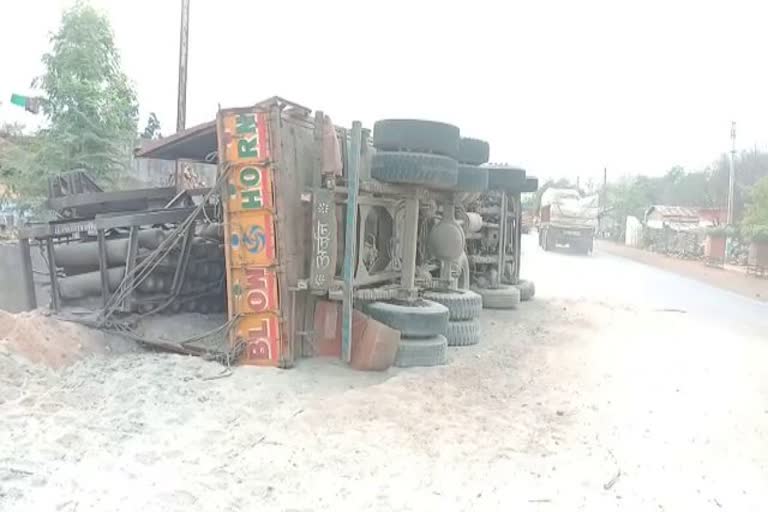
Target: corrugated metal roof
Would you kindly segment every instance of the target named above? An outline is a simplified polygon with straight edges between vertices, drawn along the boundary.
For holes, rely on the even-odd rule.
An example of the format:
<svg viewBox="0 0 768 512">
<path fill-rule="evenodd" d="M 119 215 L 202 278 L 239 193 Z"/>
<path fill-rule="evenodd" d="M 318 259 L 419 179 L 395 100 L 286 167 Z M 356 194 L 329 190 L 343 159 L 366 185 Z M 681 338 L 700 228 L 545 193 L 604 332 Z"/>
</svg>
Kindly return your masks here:
<svg viewBox="0 0 768 512">
<path fill-rule="evenodd" d="M 677 206 L 657 205 L 652 205 L 646 212 L 646 217 L 655 211 L 664 217 L 672 217 L 680 219 L 683 218 L 690 218 L 692 222 L 698 222 L 699 214 L 697 208 Z"/>
<path fill-rule="evenodd" d="M 143 147 L 135 150 L 135 156 L 139 158 L 152 158 L 168 160 L 187 159 L 206 162 L 208 156 L 215 152 L 217 148 L 216 129 L 215 121 L 209 121 L 184 130 L 170 136 L 148 142 Z"/>
</svg>

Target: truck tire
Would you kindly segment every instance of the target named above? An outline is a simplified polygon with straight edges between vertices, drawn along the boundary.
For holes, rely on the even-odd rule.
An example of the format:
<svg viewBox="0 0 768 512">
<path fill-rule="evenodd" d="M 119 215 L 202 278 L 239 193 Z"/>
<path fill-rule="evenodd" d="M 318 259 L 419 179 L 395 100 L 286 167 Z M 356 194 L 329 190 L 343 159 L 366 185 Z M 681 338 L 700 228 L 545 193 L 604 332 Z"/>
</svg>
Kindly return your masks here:
<svg viewBox="0 0 768 512">
<path fill-rule="evenodd" d="M 588 254 L 588 246 L 586 241 L 581 239 L 570 242 L 570 243 L 573 251 L 579 254 L 584 254 L 584 255 Z"/>
<path fill-rule="evenodd" d="M 470 138 L 461 138 L 459 144 L 459 154 L 458 159 L 461 163 L 473 165 L 481 165 L 487 163 L 489 159 L 489 143 L 482 140 Z"/>
<path fill-rule="evenodd" d="M 543 240 L 543 247 L 545 251 L 552 251 L 557 247 L 554 240 L 554 236 L 551 234 L 549 229 L 546 229 L 544 233 Z"/>
<path fill-rule="evenodd" d="M 395 360 L 395 366 L 400 367 L 421 367 L 436 366 L 445 364 L 447 360 L 447 349 L 448 343 L 446 337 L 442 335 L 437 335 L 432 337 L 423 339 L 401 339 L 398 348 Z"/>
<path fill-rule="evenodd" d="M 449 312 L 447 306 L 428 300 L 420 299 L 412 303 L 392 302 L 372 302 L 364 306 L 364 312 L 376 320 L 400 332 L 402 337 L 415 338 L 428 338 L 445 333 L 449 317 Z"/>
<path fill-rule="evenodd" d="M 398 119 L 378 120 L 374 125 L 373 144 L 376 149 L 387 151 L 402 151 L 433 154 L 446 156 L 456 160 L 459 155 L 459 147 L 460 133 L 458 127 L 446 123 L 423 120 Z"/>
<path fill-rule="evenodd" d="M 475 288 L 472 290 L 481 295 L 483 302 L 483 307 L 487 309 L 516 309 L 520 302 L 520 291 L 513 286 L 501 285 L 496 288 Z"/>
<path fill-rule="evenodd" d="M 456 161 L 444 156 L 420 153 L 379 151 L 373 157 L 371 173 L 374 178 L 384 182 L 402 184 L 422 185 L 426 187 L 441 188 L 456 186 L 458 174 L 458 165 Z"/>
<path fill-rule="evenodd" d="M 423 292 L 423 298 L 432 301 L 439 303 L 447 307 L 449 311 L 449 320 L 453 321 L 470 320 L 479 317 L 482 309 L 482 299 L 480 295 L 470 290 L 461 290 L 434 289 Z"/>
<path fill-rule="evenodd" d="M 488 167 L 489 178 L 488 183 L 489 190 L 496 190 L 515 191 L 523 188 L 525 181 L 525 170 L 512 167 Z"/>
<path fill-rule="evenodd" d="M 523 280 L 519 280 L 515 286 L 519 289 L 521 301 L 528 301 L 532 299 L 535 295 L 535 284 L 531 281 Z"/>
<path fill-rule="evenodd" d="M 474 165 L 459 164 L 457 171 L 457 182 L 453 189 L 461 192 L 478 193 L 485 192 L 488 188 L 488 170 Z"/>
<path fill-rule="evenodd" d="M 445 335 L 448 341 L 448 346 L 466 346 L 475 345 L 480 342 L 480 323 L 478 319 L 461 321 L 452 321 L 448 323 L 448 327 Z"/>
</svg>

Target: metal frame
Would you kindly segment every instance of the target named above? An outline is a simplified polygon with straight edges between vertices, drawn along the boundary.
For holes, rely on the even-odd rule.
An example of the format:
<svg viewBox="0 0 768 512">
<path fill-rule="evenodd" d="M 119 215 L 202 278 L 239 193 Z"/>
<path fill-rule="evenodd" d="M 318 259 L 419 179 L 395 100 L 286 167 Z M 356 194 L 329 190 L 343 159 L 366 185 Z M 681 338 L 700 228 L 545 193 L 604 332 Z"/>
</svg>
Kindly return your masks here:
<svg viewBox="0 0 768 512">
<path fill-rule="evenodd" d="M 498 216 L 498 224 L 484 220 L 483 224 L 485 228 L 498 228 L 498 244 L 494 254 L 468 254 L 468 261 L 473 265 L 481 265 L 485 266 L 486 277 L 491 281 L 490 285 L 495 286 L 499 284 L 518 284 L 520 277 L 520 270 L 522 231 L 522 205 L 521 196 L 522 190 L 507 190 L 503 191 L 487 191 L 484 197 L 497 197 L 499 206 L 478 206 L 474 211 L 484 216 Z M 466 240 L 478 240 L 483 238 L 482 233 L 468 235 Z M 532 178 L 531 183 L 537 181 Z"/>
<path fill-rule="evenodd" d="M 346 362 L 350 362 L 351 356 L 352 317 L 354 278 L 357 259 L 356 254 L 358 204 L 357 197 L 359 189 L 359 181 L 361 138 L 361 124 L 358 120 L 353 123 L 349 152 L 349 164 L 347 170 L 347 206 L 345 224 L 345 240 L 343 268 L 343 281 L 344 285 L 342 307 L 342 359 Z"/>
<path fill-rule="evenodd" d="M 25 275 L 27 299 L 30 309 L 36 307 L 31 265 L 30 240 L 37 240 L 45 245 L 51 291 L 51 304 L 54 311 L 60 311 L 62 303 L 60 294 L 54 245 L 56 239 L 65 238 L 84 232 L 95 231 L 97 240 L 102 302 L 106 305 L 111 295 L 108 279 L 107 244 L 106 231 L 117 228 L 129 228 L 128 249 L 126 256 L 126 275 L 130 276 L 137 263 L 139 227 L 163 224 L 175 224 L 184 221 L 194 213 L 195 208 L 187 207 L 97 215 L 92 219 L 77 219 L 69 221 L 56 221 L 45 224 L 27 226 L 21 233 L 20 244 L 22 255 L 22 267 Z M 146 303 L 159 303 L 176 297 L 181 289 L 182 279 L 187 268 L 195 224 L 191 224 L 181 243 L 181 254 L 176 268 L 170 293 L 138 300 L 132 292 L 120 307 L 124 311 L 130 311 L 133 304 Z"/>
</svg>

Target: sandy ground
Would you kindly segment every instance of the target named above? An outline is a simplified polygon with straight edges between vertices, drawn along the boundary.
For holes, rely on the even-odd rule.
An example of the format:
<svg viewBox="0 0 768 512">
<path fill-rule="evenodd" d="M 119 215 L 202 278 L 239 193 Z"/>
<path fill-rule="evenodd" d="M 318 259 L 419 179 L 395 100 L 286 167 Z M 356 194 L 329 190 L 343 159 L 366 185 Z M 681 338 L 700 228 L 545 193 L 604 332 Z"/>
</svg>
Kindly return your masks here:
<svg viewBox="0 0 768 512">
<path fill-rule="evenodd" d="M 240 367 L 223 379 L 219 364 L 173 355 L 138 353 L 92 357 L 55 372 L 14 359 L 23 378 L 0 380 L 0 511 L 152 511 L 525 510 L 766 510 L 768 503 L 768 339 L 761 330 L 743 329 L 692 310 L 679 314 L 646 302 L 623 301 L 579 285 L 576 297 L 566 270 L 583 268 L 594 279 L 612 278 L 589 269 L 617 267 L 631 273 L 637 269 L 623 260 L 581 260 L 528 248 L 526 256 L 532 260 L 528 276 L 536 279 L 540 297 L 514 312 L 484 311 L 484 341 L 478 346 L 451 350 L 448 366 L 361 374 L 331 360 L 307 360 L 291 371 Z M 738 300 L 724 291 L 716 300 Z"/>
</svg>

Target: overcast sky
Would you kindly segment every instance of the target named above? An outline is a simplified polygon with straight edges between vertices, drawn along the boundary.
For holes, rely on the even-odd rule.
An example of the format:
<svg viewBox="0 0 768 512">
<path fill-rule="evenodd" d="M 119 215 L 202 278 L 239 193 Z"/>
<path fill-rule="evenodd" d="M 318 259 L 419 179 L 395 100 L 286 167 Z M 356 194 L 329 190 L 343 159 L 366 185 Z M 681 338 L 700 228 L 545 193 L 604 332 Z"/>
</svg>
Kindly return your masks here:
<svg viewBox="0 0 768 512">
<path fill-rule="evenodd" d="M 243 106 L 276 94 L 329 114 L 338 125 L 360 118 L 367 127 L 380 117 L 416 117 L 447 121 L 460 126 L 462 134 L 490 140 L 492 160 L 520 164 L 536 176 L 600 177 L 605 165 L 611 179 L 627 173 L 660 174 L 676 164 L 691 169 L 701 169 L 729 147 L 730 120 L 737 121 L 738 148 L 768 147 L 768 78 L 766 26 L 768 2 L 720 1 L 505 1 L 390 0 L 375 2 L 331 0 L 191 0 L 188 126 L 214 118 L 217 106 Z M 157 112 L 166 135 L 175 127 L 180 0 L 92 0 L 111 20 L 126 71 L 138 91 L 143 126 L 149 111 Z M 41 72 L 40 58 L 68 0 L 1 1 L 0 7 L 0 121 L 34 122 L 29 114 L 7 104 L 11 92 L 28 92 L 30 80 Z"/>
</svg>

